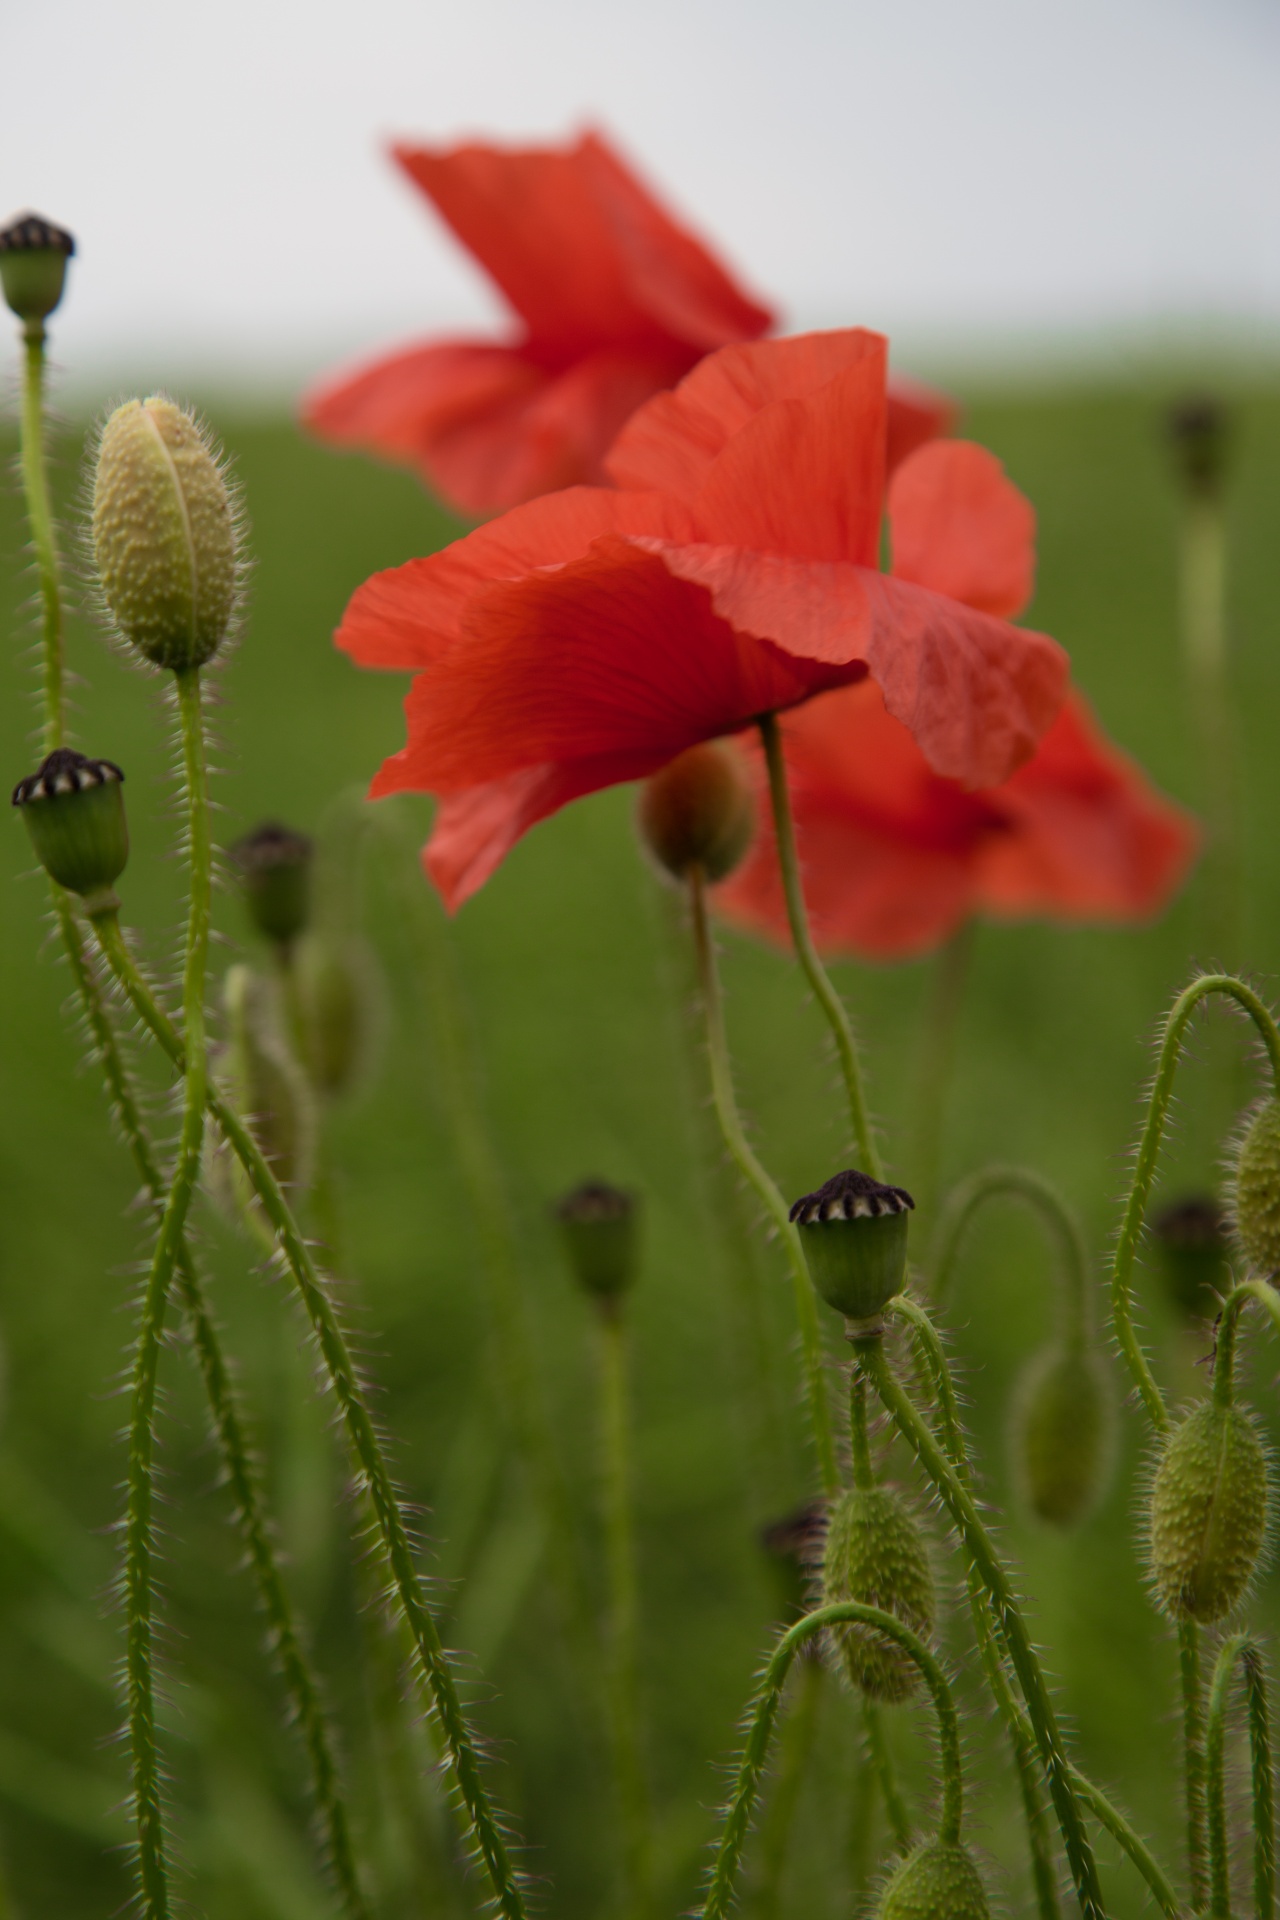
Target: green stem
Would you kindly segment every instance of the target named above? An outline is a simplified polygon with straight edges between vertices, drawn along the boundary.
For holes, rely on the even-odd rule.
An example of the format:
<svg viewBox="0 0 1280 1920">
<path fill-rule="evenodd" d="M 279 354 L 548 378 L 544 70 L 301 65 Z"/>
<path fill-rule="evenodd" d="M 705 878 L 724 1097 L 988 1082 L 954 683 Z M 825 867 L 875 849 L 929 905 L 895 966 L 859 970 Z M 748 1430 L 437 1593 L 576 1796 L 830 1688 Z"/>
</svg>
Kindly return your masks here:
<svg viewBox="0 0 1280 1920">
<path fill-rule="evenodd" d="M 25 355 L 21 429 L 21 468 L 26 509 L 37 564 L 42 614 L 43 719 L 42 730 L 43 751 L 46 755 L 65 743 L 65 704 L 63 647 L 63 621 L 57 555 L 47 479 L 44 442 L 45 329 L 42 320 L 30 320 L 23 326 Z"/>
<path fill-rule="evenodd" d="M 1254 1829 L 1254 1894 L 1255 1920 L 1273 1920 L 1276 1902 L 1276 1850 L 1274 1788 L 1269 1711 L 1265 1667 L 1261 1650 L 1252 1644 L 1244 1651 L 1243 1666 L 1249 1714 L 1253 1825 Z"/>
<path fill-rule="evenodd" d="M 991 1544 L 972 1498 L 890 1369 L 879 1337 L 854 1340 L 854 1356 L 945 1504 L 989 1596 L 1020 1685 L 1056 1811 L 1072 1877 L 1085 1920 L 1102 1920 L 1104 1910 L 1095 1861 L 1071 1777 L 1054 1707 L 1020 1609 L 1007 1576 Z"/>
<path fill-rule="evenodd" d="M 1221 502 L 1216 489 L 1211 495 L 1200 491 L 1188 499 L 1184 512 L 1181 544 L 1180 591 L 1184 652 L 1193 723 L 1199 748 L 1202 798 L 1210 836 L 1205 861 L 1206 930 L 1208 949 L 1231 960 L 1238 958 L 1241 902 L 1233 730 L 1227 682 L 1226 591 L 1226 528 Z"/>
<path fill-rule="evenodd" d="M 825 1670 L 819 1658 L 804 1659 L 800 1677 L 781 1739 L 781 1755 L 773 1789 L 761 1828 L 758 1871 L 754 1907 L 761 1920 L 775 1920 L 779 1907 L 782 1874 L 792 1830 L 800 1788 L 814 1743 Z"/>
<path fill-rule="evenodd" d="M 931 1211 L 937 1189 L 946 1103 L 953 1070 L 959 1020 L 971 958 L 974 935 L 974 921 L 965 920 L 943 946 L 937 957 L 925 1014 L 916 1099 L 914 1196 L 918 1207 L 927 1214 Z"/>
<path fill-rule="evenodd" d="M 1202 1912 L 1208 1895 L 1207 1866 L 1204 1719 L 1200 1630 L 1194 1622 L 1184 1621 L 1178 1625 L 1179 1674 L 1183 1724 L 1184 1792 L 1188 1877 L 1195 1911 Z"/>
<path fill-rule="evenodd" d="M 790 928 L 796 953 L 813 993 L 829 1025 L 836 1044 L 847 1097 L 854 1145 L 863 1170 L 878 1180 L 883 1178 L 883 1167 L 869 1115 L 858 1048 L 848 1014 L 817 953 L 809 925 L 800 872 L 781 733 L 776 714 L 763 715 L 757 722 L 767 762 L 775 839 Z"/>
<path fill-rule="evenodd" d="M 1032 1170 L 1011 1165 L 993 1165 L 978 1171 L 952 1189 L 943 1206 L 934 1235 L 930 1258 L 933 1302 L 940 1307 L 953 1283 L 960 1248 L 975 1214 L 990 1199 L 1006 1196 L 1021 1199 L 1037 1214 L 1058 1247 L 1063 1291 L 1064 1331 L 1069 1341 L 1077 1342 L 1087 1335 L 1089 1319 L 1088 1253 L 1079 1219 L 1050 1182 Z"/>
<path fill-rule="evenodd" d="M 637 1656 L 638 1607 L 632 1509 L 624 1320 L 619 1303 L 605 1302 L 599 1316 L 599 1385 L 601 1460 L 609 1602 L 609 1674 L 617 1787 L 625 1858 L 625 1878 L 629 1911 L 636 1916 L 649 1912 L 652 1903 L 650 1811 L 641 1750 Z"/>
<path fill-rule="evenodd" d="M 748 1142 L 735 1097 L 717 965 L 707 912 L 705 882 L 701 871 L 694 866 L 687 877 L 694 945 L 705 1025 L 713 1104 L 724 1140 L 737 1167 L 758 1196 L 785 1249 L 801 1336 L 810 1422 L 824 1491 L 829 1498 L 837 1492 L 840 1482 L 823 1365 L 821 1334 L 814 1294 L 796 1227 L 791 1223 L 785 1199 Z"/>
<path fill-rule="evenodd" d="M 1280 1093 L 1280 1031 L 1264 1002 L 1246 983 L 1231 975 L 1214 973 L 1198 977 L 1177 996 L 1161 1030 L 1157 1063 L 1133 1174 L 1115 1250 L 1111 1286 L 1112 1315 L 1118 1343 L 1153 1427 L 1161 1434 L 1168 1429 L 1169 1417 L 1163 1394 L 1148 1362 L 1133 1325 L 1133 1273 L 1172 1095 L 1173 1083 L 1188 1024 L 1199 1003 L 1210 995 L 1222 995 L 1234 1001 L 1253 1021 L 1267 1053 L 1274 1089 Z"/>
<path fill-rule="evenodd" d="M 870 1627 L 894 1640 L 917 1666 L 931 1693 L 937 1719 L 942 1779 L 942 1801 L 939 1836 L 948 1845 L 959 1842 L 963 1807 L 963 1788 L 958 1721 L 951 1691 L 939 1661 L 899 1618 L 878 1608 L 851 1601 L 825 1606 L 805 1616 L 783 1635 L 769 1661 L 749 1711 L 748 1732 L 734 1790 L 725 1814 L 721 1837 L 701 1920 L 722 1920 L 732 1906 L 736 1878 L 766 1762 L 786 1678 L 798 1649 L 815 1633 L 848 1623 Z"/>
<path fill-rule="evenodd" d="M 1071 1776 L 1079 1796 L 1126 1853 L 1144 1880 L 1167 1920 L 1185 1920 L 1184 1909 L 1174 1889 L 1147 1846 L 1128 1821 L 1100 1789 L 1072 1765 Z"/>
<path fill-rule="evenodd" d="M 864 1492 L 874 1486 L 874 1474 L 870 1450 L 866 1400 L 867 1392 L 865 1377 L 855 1369 L 850 1382 L 850 1420 L 852 1468 L 855 1487 Z"/>
<path fill-rule="evenodd" d="M 889 1747 L 882 1713 L 878 1704 L 864 1695 L 861 1704 L 863 1721 L 868 1753 L 882 1798 L 895 1845 L 904 1855 L 911 1846 L 913 1835 L 910 1813 L 899 1787 L 892 1754 Z"/>
<path fill-rule="evenodd" d="M 1224 1643 L 1217 1659 L 1210 1691 L 1207 1726 L 1208 1820 L 1211 1889 L 1210 1920 L 1231 1920 L 1230 1857 L 1225 1784 L 1225 1728 L 1234 1665 L 1239 1659 L 1245 1685 L 1249 1716 L 1254 1839 L 1255 1920 L 1271 1920 L 1275 1902 L 1275 1844 L 1269 1720 L 1265 1672 L 1260 1651 L 1246 1633 L 1235 1634 Z"/>
<path fill-rule="evenodd" d="M 509 1920 L 524 1920 L 521 1888 L 485 1786 L 477 1750 L 458 1699 L 456 1686 L 432 1613 L 425 1602 L 398 1497 L 339 1318 L 307 1244 L 269 1166 L 246 1126 L 213 1084 L 208 1089 L 209 1110 L 246 1172 L 278 1241 L 280 1255 L 301 1296 L 345 1424 L 355 1462 L 370 1497 L 391 1580 L 414 1647 L 420 1675 L 437 1716 L 453 1770 L 454 1781 L 501 1912 Z M 116 913 L 108 910 L 93 917 L 105 956 L 141 1018 L 179 1071 L 185 1066 L 182 1041 L 137 968 L 123 938 Z"/>
<path fill-rule="evenodd" d="M 1280 1333 L 1280 1295 L 1267 1281 L 1249 1280 L 1235 1286 L 1226 1298 L 1217 1322 L 1213 1378 L 1213 1396 L 1219 1407 L 1229 1407 L 1234 1403 L 1236 1346 L 1240 1319 L 1244 1307 L 1251 1303 L 1259 1305 L 1269 1316 L 1276 1331 Z"/>
</svg>

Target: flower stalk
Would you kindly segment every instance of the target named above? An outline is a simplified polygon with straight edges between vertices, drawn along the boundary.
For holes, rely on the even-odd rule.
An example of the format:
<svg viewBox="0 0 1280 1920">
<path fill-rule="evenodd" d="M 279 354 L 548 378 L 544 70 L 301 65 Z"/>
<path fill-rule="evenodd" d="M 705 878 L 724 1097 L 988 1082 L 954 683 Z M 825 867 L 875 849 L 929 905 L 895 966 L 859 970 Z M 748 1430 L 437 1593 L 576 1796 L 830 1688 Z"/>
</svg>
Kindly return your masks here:
<svg viewBox="0 0 1280 1920">
<path fill-rule="evenodd" d="M 1210 1690 L 1207 1723 L 1207 1777 L 1211 1920 L 1231 1920 L 1230 1853 L 1225 1784 L 1225 1739 L 1227 1711 L 1234 1668 L 1239 1661 L 1247 1701 L 1250 1741 L 1252 1806 L 1254 1837 L 1254 1920 L 1271 1920 L 1275 1910 L 1275 1834 L 1269 1713 L 1265 1670 L 1260 1650 L 1246 1633 L 1236 1633 L 1223 1644 L 1216 1663 Z"/>
</svg>

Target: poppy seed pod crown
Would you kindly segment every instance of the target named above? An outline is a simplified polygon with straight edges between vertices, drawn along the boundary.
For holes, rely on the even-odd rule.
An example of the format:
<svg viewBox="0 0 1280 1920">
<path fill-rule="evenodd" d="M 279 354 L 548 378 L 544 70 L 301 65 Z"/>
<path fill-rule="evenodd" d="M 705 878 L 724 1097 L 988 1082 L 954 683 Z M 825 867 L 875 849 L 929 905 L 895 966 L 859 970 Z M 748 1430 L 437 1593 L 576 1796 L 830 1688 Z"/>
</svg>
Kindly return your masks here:
<svg viewBox="0 0 1280 1920">
<path fill-rule="evenodd" d="M 969 1850 L 958 1842 L 934 1840 L 924 1842 L 897 1867 L 884 1888 L 877 1911 L 877 1920 L 988 1920 L 989 1907 L 981 1878 Z"/>
<path fill-rule="evenodd" d="M 75 241 L 69 233 L 35 213 L 25 213 L 0 230 L 0 286 L 9 309 L 26 323 L 36 323 L 37 338 L 43 332 L 39 325 L 59 305 L 64 287 L 67 261 L 75 252 Z"/>
<path fill-rule="evenodd" d="M 1181 1312 L 1193 1319 L 1213 1319 L 1229 1283 L 1227 1230 L 1223 1209 L 1212 1196 L 1192 1195 L 1167 1205 L 1151 1221 L 1151 1235 L 1158 1250 L 1159 1263 L 1168 1296 Z"/>
<path fill-rule="evenodd" d="M 836 1175 L 819 1189 L 795 1202 L 788 1215 L 798 1229 L 813 1285 L 826 1302 L 850 1320 L 872 1320 L 901 1289 L 905 1278 L 908 1214 L 916 1204 L 907 1190 L 881 1182 L 852 1168 Z"/>
<path fill-rule="evenodd" d="M 240 876 L 243 893 L 254 925 L 266 938 L 288 946 L 308 924 L 310 903 L 310 885 L 313 845 L 309 837 L 275 822 L 266 822 L 234 844 L 230 851 Z"/>
<path fill-rule="evenodd" d="M 48 756 L 36 773 L 20 781 L 12 793 L 12 804 L 20 809 L 35 852 L 44 868 L 59 885 L 83 897 L 91 910 L 117 904 L 111 889 L 128 862 L 129 841 L 122 791 L 124 775 L 114 762 L 91 759 L 71 749 L 59 748 Z"/>
<path fill-rule="evenodd" d="M 582 1288 L 602 1302 L 615 1303 L 634 1283 L 637 1267 L 637 1209 L 635 1195 L 598 1180 L 587 1181 L 565 1196 L 556 1209 L 571 1270 Z"/>
<path fill-rule="evenodd" d="M 754 805 L 742 762 L 732 748 L 712 741 L 686 750 L 643 784 L 636 817 L 643 842 L 662 868 L 679 881 L 697 866 L 711 883 L 723 880 L 737 866 L 749 846 L 754 828 Z"/>
</svg>

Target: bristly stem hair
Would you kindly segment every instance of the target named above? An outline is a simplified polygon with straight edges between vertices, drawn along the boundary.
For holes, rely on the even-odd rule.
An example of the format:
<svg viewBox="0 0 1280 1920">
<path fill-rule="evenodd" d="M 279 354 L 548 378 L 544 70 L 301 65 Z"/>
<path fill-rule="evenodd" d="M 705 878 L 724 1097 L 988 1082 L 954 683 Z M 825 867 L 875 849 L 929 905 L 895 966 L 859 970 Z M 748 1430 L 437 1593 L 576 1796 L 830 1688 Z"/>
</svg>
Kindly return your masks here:
<svg viewBox="0 0 1280 1920">
<path fill-rule="evenodd" d="M 1220 1649 L 1210 1689 L 1207 1726 L 1208 1826 L 1210 1864 L 1210 1920 L 1231 1920 L 1230 1855 L 1225 1782 L 1225 1730 L 1231 1683 L 1236 1662 L 1240 1663 L 1248 1709 L 1254 1842 L 1254 1920 L 1272 1920 L 1275 1909 L 1275 1829 L 1269 1713 L 1265 1669 L 1260 1649 L 1246 1633 L 1232 1635 Z"/>
</svg>

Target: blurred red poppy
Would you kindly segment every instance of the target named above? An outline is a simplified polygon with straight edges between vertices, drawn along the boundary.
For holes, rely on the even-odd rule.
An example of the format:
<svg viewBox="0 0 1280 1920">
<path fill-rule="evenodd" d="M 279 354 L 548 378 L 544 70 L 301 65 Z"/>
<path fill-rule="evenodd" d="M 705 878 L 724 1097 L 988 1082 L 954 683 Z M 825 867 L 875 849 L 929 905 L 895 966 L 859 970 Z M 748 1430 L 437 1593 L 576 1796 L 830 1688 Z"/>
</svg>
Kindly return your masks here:
<svg viewBox="0 0 1280 1920">
<path fill-rule="evenodd" d="M 604 482 L 603 455 L 629 416 L 652 395 L 675 384 L 708 351 L 765 333 L 774 316 L 740 289 L 702 244 L 675 222 L 597 133 L 588 133 L 566 148 L 503 149 L 477 144 L 448 149 L 396 146 L 394 157 L 491 277 L 524 325 L 520 336 L 507 342 L 450 340 L 414 345 L 320 384 L 303 400 L 303 420 L 316 434 L 339 445 L 358 447 L 415 469 L 443 499 L 465 515 L 481 517 L 570 484 Z M 904 384 L 890 397 L 890 461 L 951 426 L 952 403 L 925 388 Z"/>
<path fill-rule="evenodd" d="M 782 728 L 803 882 L 815 938 L 823 949 L 881 959 L 903 957 L 935 947 L 973 914 L 1119 922 L 1145 919 L 1165 905 L 1188 870 L 1199 838 L 1188 816 L 1158 793 L 1136 766 L 1105 739 L 1079 693 L 1072 692 L 1032 758 L 1002 783 L 971 792 L 937 773 L 872 683 L 827 694 L 784 718 Z M 983 449 L 953 441 L 930 446 L 903 465 L 887 496 L 895 571 L 995 613 L 1016 614 L 1031 595 L 1034 523 L 1031 507 Z M 731 920 L 786 943 L 790 936 L 768 808 L 761 807 L 759 835 L 746 861 L 716 893 L 717 907 Z M 767 783 L 759 746 L 746 736 L 741 743 L 763 793 Z"/>
<path fill-rule="evenodd" d="M 894 579 L 877 571 L 884 484 L 886 344 L 879 335 L 852 330 L 734 346 L 708 357 L 672 392 L 658 395 L 629 422 L 607 462 L 617 490 L 576 488 L 524 505 L 436 554 L 375 576 L 354 594 L 336 640 L 362 665 L 420 669 L 406 701 L 410 740 L 376 776 L 374 794 L 416 788 L 443 798 L 427 866 L 450 906 L 475 892 L 526 828 L 577 796 L 649 774 L 695 742 L 734 732 L 756 717 L 871 676 L 935 772 L 969 786 L 992 786 L 1030 756 L 1063 700 L 1067 663 L 1056 643 L 1000 618 L 1010 595 L 1024 594 L 1025 556 L 1014 538 L 994 557 L 982 592 L 974 593 L 960 531 L 936 543 L 941 569 L 935 581 L 918 585 L 905 564 Z M 912 458 L 961 455 L 960 443 L 941 442 Z"/>
</svg>

